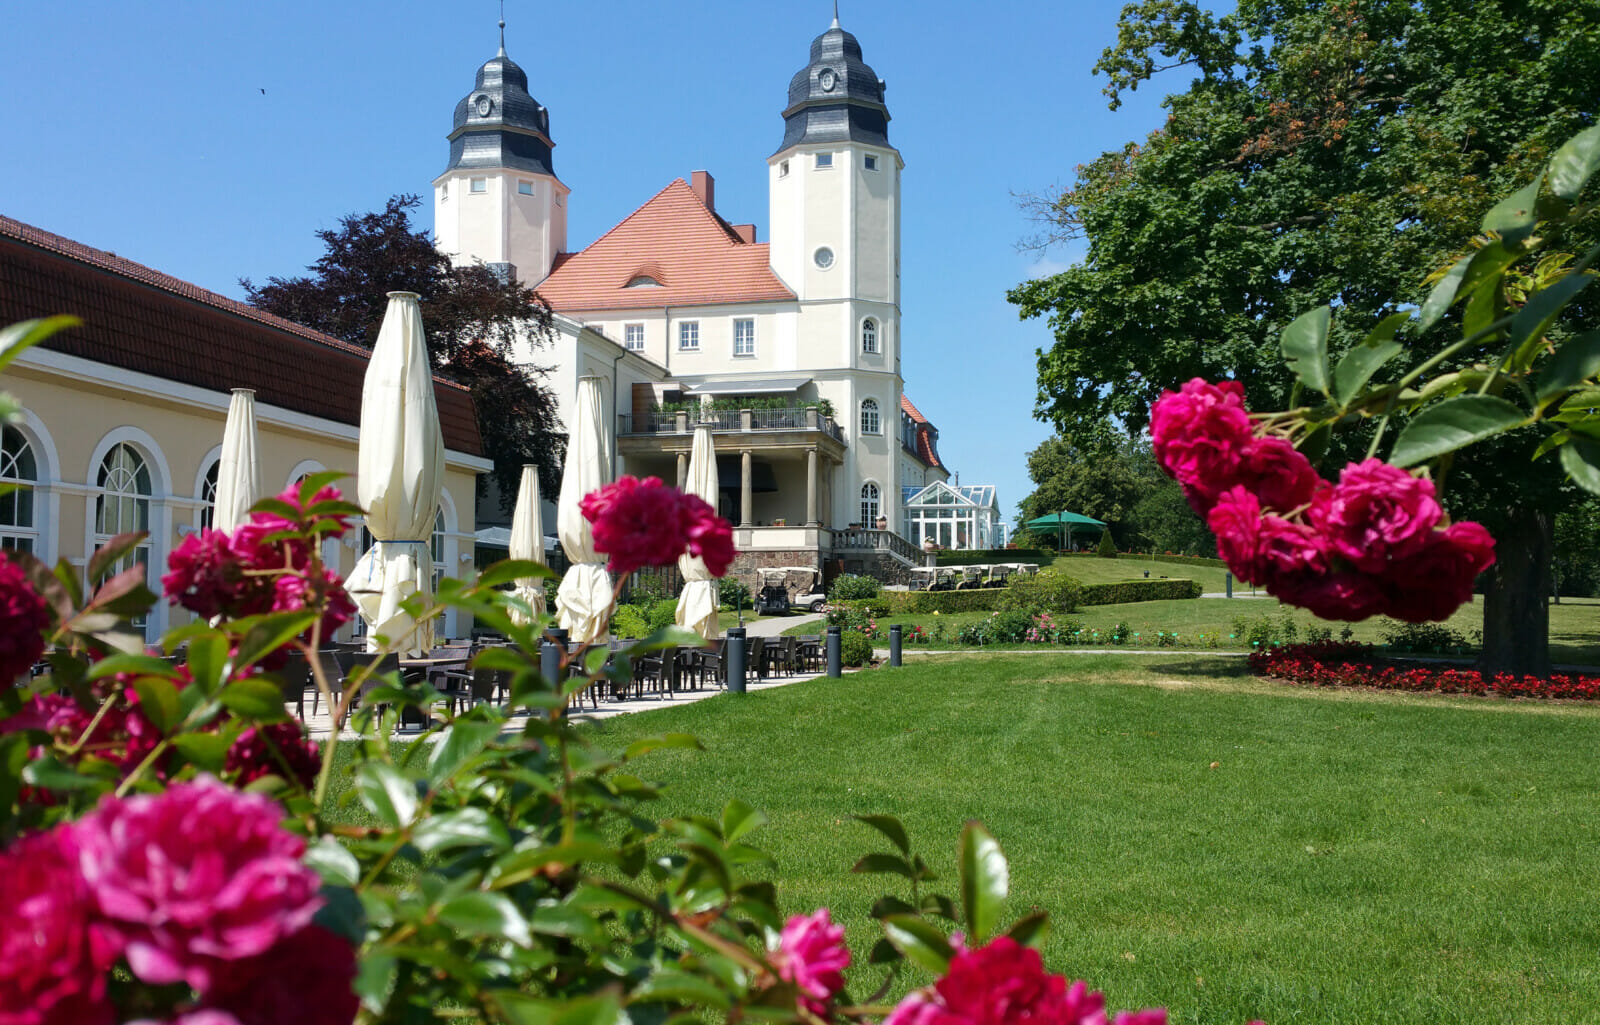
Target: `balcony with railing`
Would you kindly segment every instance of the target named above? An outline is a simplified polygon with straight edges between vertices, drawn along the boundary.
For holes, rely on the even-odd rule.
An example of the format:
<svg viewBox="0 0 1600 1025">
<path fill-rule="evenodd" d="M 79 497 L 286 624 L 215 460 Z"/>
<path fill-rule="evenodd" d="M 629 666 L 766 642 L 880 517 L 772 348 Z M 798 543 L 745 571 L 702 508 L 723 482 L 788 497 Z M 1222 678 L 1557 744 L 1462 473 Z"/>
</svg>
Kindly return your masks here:
<svg viewBox="0 0 1600 1025">
<path fill-rule="evenodd" d="M 816 406 L 780 408 L 707 411 L 693 415 L 687 412 L 654 412 L 636 416 L 621 413 L 618 417 L 618 438 L 648 436 L 692 434 L 697 421 L 710 423 L 714 433 L 816 432 L 831 438 L 841 445 L 845 444 L 843 430 L 833 417 L 822 413 Z"/>
<path fill-rule="evenodd" d="M 837 554 L 872 551 L 889 554 L 910 566 L 919 566 L 925 563 L 924 553 L 911 542 L 897 533 L 889 530 L 852 528 L 848 529 L 833 529 L 829 530 L 831 550 Z"/>
</svg>

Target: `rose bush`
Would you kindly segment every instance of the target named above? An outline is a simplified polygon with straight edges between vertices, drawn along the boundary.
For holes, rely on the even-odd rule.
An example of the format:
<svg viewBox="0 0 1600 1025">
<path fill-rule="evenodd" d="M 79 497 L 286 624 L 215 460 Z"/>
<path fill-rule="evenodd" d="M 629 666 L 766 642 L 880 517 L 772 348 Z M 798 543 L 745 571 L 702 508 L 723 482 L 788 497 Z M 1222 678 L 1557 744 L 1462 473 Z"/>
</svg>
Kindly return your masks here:
<svg viewBox="0 0 1600 1025">
<path fill-rule="evenodd" d="M 1252 672 L 1294 684 L 1328 687 L 1356 687 L 1413 692 L 1542 699 L 1585 700 L 1600 699 L 1600 677 L 1558 673 L 1543 677 L 1519 676 L 1509 673 L 1485 674 L 1475 670 L 1388 662 L 1377 657 L 1369 646 L 1328 641 L 1312 644 L 1279 646 L 1253 652 L 1249 657 Z"/>
</svg>

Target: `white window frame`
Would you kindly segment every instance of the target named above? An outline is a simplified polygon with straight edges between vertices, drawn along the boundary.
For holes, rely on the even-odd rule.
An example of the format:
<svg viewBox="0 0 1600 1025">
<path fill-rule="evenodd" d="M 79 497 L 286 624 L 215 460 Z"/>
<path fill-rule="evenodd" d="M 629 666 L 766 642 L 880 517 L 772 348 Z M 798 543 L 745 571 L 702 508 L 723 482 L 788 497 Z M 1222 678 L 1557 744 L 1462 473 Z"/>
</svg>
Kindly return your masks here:
<svg viewBox="0 0 1600 1025">
<path fill-rule="evenodd" d="M 814 169 L 819 170 L 829 170 L 834 166 L 833 159 L 834 154 L 831 152 L 819 152 L 814 155 Z"/>
<path fill-rule="evenodd" d="M 440 197 L 441 201 L 448 201 L 449 197 L 449 182 L 447 181 L 440 184 Z"/>
<path fill-rule="evenodd" d="M 643 351 L 645 347 L 645 325 L 641 323 L 627 323 L 623 325 L 624 335 L 624 348 L 630 351 Z"/>
<path fill-rule="evenodd" d="M 878 435 L 882 433 L 882 421 L 880 408 L 876 398 L 869 397 L 862 400 L 860 407 L 859 423 L 860 431 L 863 435 Z"/>
<path fill-rule="evenodd" d="M 530 180 L 519 180 L 517 185 L 518 195 L 535 196 L 534 183 Z"/>
<path fill-rule="evenodd" d="M 875 529 L 877 517 L 882 514 L 882 505 L 881 500 L 882 490 L 875 481 L 869 480 L 863 483 L 859 493 L 860 501 L 861 522 L 864 529 Z"/>
<path fill-rule="evenodd" d="M 471 178 L 469 181 L 469 194 L 487 194 L 488 190 L 487 186 L 488 182 L 487 178 Z"/>
<path fill-rule="evenodd" d="M 17 427 L 9 424 L 0 429 L 0 434 L 12 435 L 20 444 L 14 453 L 0 449 L 0 481 L 21 486 L 6 495 L 0 496 L 0 507 L 8 507 L 13 519 L 23 519 L 22 510 L 26 509 L 28 523 L 0 523 L 0 549 L 13 550 L 20 549 L 36 555 L 41 553 L 40 515 L 41 511 L 37 487 L 40 475 L 41 456 L 26 433 Z M 24 455 L 32 464 L 32 474 L 25 473 L 21 466 Z"/>
<path fill-rule="evenodd" d="M 869 317 L 863 319 L 861 327 L 861 344 L 862 352 L 866 354 L 881 354 L 881 344 L 879 338 L 879 325 L 875 318 Z"/>
<path fill-rule="evenodd" d="M 863 166 L 865 170 L 876 172 L 879 168 L 879 157 L 875 154 L 864 154 Z"/>
<path fill-rule="evenodd" d="M 754 318 L 736 318 L 733 322 L 733 347 L 732 356 L 739 358 L 748 358 L 756 356 L 756 323 Z M 747 328 L 747 347 L 741 350 L 741 327 Z"/>
<path fill-rule="evenodd" d="M 219 482 L 220 468 L 220 457 L 211 462 L 202 480 L 199 497 L 201 502 L 200 517 L 200 525 L 202 529 L 213 527 L 216 505 L 216 496 Z"/>
<path fill-rule="evenodd" d="M 778 169 L 778 175 L 779 179 L 787 177 L 790 172 L 790 163 L 788 159 L 780 161 Z"/>
<path fill-rule="evenodd" d="M 92 538 L 91 555 L 117 534 L 145 530 L 146 538 L 106 570 L 106 579 L 137 564 L 144 567 L 147 585 L 151 578 L 154 555 L 151 539 L 156 521 L 155 497 L 157 476 L 150 457 L 137 446 L 125 440 L 113 443 L 101 457 L 95 471 L 93 498 L 90 503 Z M 138 470 L 132 473 L 135 490 L 127 491 L 114 488 L 107 478 L 118 473 L 121 468 L 108 468 L 117 454 L 125 449 L 144 472 L 146 491 L 137 491 Z M 149 615 L 142 615 L 131 620 L 133 626 L 143 629 L 148 625 Z M 115 523 L 108 523 L 107 512 L 113 507 L 108 503 L 115 503 Z M 124 522 L 123 511 L 131 512 L 132 522 Z M 97 587 L 102 580 L 89 580 L 90 588 Z"/>
<path fill-rule="evenodd" d="M 678 350 L 682 352 L 696 352 L 700 350 L 699 326 L 698 321 L 680 321 L 679 326 L 679 335 Z"/>
</svg>

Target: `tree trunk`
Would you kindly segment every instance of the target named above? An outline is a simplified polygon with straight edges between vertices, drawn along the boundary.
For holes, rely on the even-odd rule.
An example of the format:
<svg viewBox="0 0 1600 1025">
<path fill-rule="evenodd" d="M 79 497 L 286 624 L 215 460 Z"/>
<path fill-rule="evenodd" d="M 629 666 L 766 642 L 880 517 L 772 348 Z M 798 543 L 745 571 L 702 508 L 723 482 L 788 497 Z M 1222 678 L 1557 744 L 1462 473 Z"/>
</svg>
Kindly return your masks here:
<svg viewBox="0 0 1600 1025">
<path fill-rule="evenodd" d="M 1487 675 L 1502 673 L 1542 676 L 1550 672 L 1548 633 L 1548 601 L 1552 578 L 1553 519 L 1549 512 L 1522 507 L 1511 514 L 1507 528 L 1496 537 L 1496 563 L 1486 575 L 1487 589 L 1484 599 L 1483 649 L 1478 668 Z"/>
</svg>

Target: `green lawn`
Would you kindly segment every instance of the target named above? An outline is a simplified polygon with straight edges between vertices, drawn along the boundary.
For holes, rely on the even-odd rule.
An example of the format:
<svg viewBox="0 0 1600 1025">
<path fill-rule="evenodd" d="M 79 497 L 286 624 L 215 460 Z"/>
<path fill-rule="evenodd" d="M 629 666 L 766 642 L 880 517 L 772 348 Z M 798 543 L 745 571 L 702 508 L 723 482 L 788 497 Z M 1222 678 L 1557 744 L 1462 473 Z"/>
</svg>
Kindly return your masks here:
<svg viewBox="0 0 1600 1025">
<path fill-rule="evenodd" d="M 1053 566 L 1054 571 L 1064 572 L 1086 584 L 1122 582 L 1144 578 L 1144 572 L 1149 571 L 1150 579 L 1165 578 L 1189 579 L 1199 582 L 1207 592 L 1221 593 L 1225 592 L 1224 568 L 1199 565 L 1190 565 L 1156 561 L 1135 555 L 1126 555 L 1108 559 L 1090 555 L 1056 556 Z M 1251 585 L 1235 581 L 1235 593 L 1251 593 L 1255 590 Z"/>
<path fill-rule="evenodd" d="M 1287 607 L 1273 599 L 1214 599 L 1204 598 L 1087 607 L 1063 619 L 1077 620 L 1084 630 L 1097 630 L 1106 635 L 1117 623 L 1126 623 L 1137 636 L 1127 647 L 1155 648 L 1157 632 L 1176 632 L 1178 648 L 1205 648 L 1214 636 L 1224 648 L 1243 650 L 1244 642 L 1233 635 L 1236 618 L 1280 617 Z M 1556 663 L 1600 666 L 1600 599 L 1566 599 L 1550 608 L 1552 658 Z M 888 616 L 878 619 L 883 630 L 893 623 L 918 624 L 931 633 L 941 624 L 952 638 L 963 624 L 987 617 L 990 613 L 960 613 L 936 616 L 929 614 Z M 1461 608 L 1445 625 L 1469 636 L 1482 627 L 1482 599 Z M 1397 624 L 1383 616 L 1350 625 L 1356 640 L 1381 644 L 1385 630 Z M 1320 620 L 1303 610 L 1289 609 L 1301 640 L 1312 626 L 1328 627 L 1337 635 L 1346 624 Z M 815 624 L 790 628 L 786 633 L 816 633 L 818 628 Z M 1038 645 L 1011 645 L 1010 649 L 1038 650 Z M 931 645 L 936 648 L 959 648 L 953 642 Z"/>
<path fill-rule="evenodd" d="M 847 926 L 856 958 L 851 987 L 862 994 L 878 984 L 863 958 L 875 935 L 866 908 L 895 878 L 847 874 L 859 854 L 885 846 L 849 815 L 887 811 L 903 817 L 920 851 L 951 885 L 955 838 L 964 819 L 981 818 L 999 838 L 1011 861 L 1014 914 L 1042 906 L 1055 916 L 1046 964 L 1103 988 L 1114 1007 L 1165 1004 L 1176 1022 L 1458 1023 L 1595 1021 L 1600 1007 L 1600 931 L 1591 882 L 1600 872 L 1600 772 L 1594 759 L 1600 708 L 1291 689 L 1244 676 L 1238 659 L 1169 656 L 1049 659 L 998 656 L 980 661 L 944 659 L 702 702 L 595 724 L 592 734 L 610 748 L 656 732 L 685 730 L 704 738 L 706 752 L 661 751 L 636 770 L 669 786 L 662 813 L 713 812 L 736 793 L 768 812 L 772 823 L 751 838 L 777 856 L 779 887 L 789 913 L 827 904 Z"/>
</svg>

